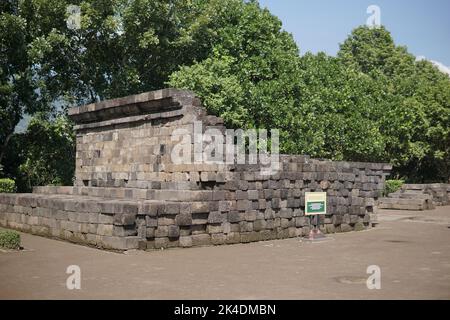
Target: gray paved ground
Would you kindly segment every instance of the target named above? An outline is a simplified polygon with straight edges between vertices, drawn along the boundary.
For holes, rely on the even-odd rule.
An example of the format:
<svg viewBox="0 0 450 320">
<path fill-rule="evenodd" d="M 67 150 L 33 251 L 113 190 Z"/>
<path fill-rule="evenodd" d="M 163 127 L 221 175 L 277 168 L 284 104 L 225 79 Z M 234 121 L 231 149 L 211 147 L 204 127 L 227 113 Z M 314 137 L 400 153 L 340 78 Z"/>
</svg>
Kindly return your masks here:
<svg viewBox="0 0 450 320">
<path fill-rule="evenodd" d="M 103 299 L 281 299 L 450 299 L 450 207 L 439 207 L 435 210 L 423 212 L 399 211 L 381 211 L 379 218 L 380 224 L 373 230 L 332 235 L 334 240 L 322 243 L 303 243 L 296 239 L 292 239 L 226 246 L 168 250 L 151 252 L 130 252 L 126 254 L 113 253 L 26 234 L 22 234 L 25 250 L 21 252 L 0 252 L 0 299 L 98 298 Z M 82 275 L 81 290 L 68 290 L 65 283 L 68 276 L 65 272 L 68 265 L 80 265 Z M 378 265 L 381 269 L 381 290 L 368 290 L 366 286 L 366 268 L 370 265 Z"/>
</svg>

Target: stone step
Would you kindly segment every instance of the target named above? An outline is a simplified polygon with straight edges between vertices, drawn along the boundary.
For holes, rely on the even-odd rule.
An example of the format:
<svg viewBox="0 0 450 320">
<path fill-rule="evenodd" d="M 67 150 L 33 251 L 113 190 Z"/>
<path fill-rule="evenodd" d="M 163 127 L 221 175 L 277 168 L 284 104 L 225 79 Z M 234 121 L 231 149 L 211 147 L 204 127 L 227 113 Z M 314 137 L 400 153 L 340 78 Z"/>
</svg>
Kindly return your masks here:
<svg viewBox="0 0 450 320">
<path fill-rule="evenodd" d="M 407 189 L 409 190 L 403 190 L 401 189 L 393 193 L 396 194 L 425 194 L 426 191 L 422 190 L 413 190 Z"/>
<path fill-rule="evenodd" d="M 431 189 L 441 189 L 446 187 L 446 184 L 438 183 L 431 183 L 429 184 L 406 184 L 402 185 L 402 189 L 407 190 L 418 190 Z"/>
<path fill-rule="evenodd" d="M 388 195 L 389 198 L 410 199 L 430 199 L 433 203 L 432 207 L 436 205 L 440 206 L 450 204 L 450 194 L 448 190 L 450 186 L 449 184 L 437 183 L 432 183 L 430 184 L 404 184 L 401 189 L 395 192 Z"/>
<path fill-rule="evenodd" d="M 431 195 L 427 194 L 412 192 L 403 192 L 399 193 L 393 193 L 389 194 L 388 198 L 393 198 L 412 199 L 427 199 L 432 200 L 433 198 Z"/>
<path fill-rule="evenodd" d="M 434 202 L 429 199 L 414 199 L 392 198 L 380 198 L 378 201 L 378 208 L 383 209 L 407 210 L 430 210 L 435 208 Z"/>
<path fill-rule="evenodd" d="M 0 193 L 0 205 L 18 206 L 23 207 L 48 209 L 52 212 L 62 211 L 80 213 L 96 213 L 112 215 L 117 214 L 138 214 L 145 215 L 152 214 L 148 211 L 155 205 L 165 206 L 176 202 L 160 200 L 145 200 L 115 199 L 109 199 L 98 197 L 77 195 L 57 194 L 15 193 Z"/>
<path fill-rule="evenodd" d="M 153 190 L 155 189 L 125 188 L 90 187 L 61 187 L 48 186 L 44 187 L 35 187 L 32 194 L 53 195 L 80 196 L 93 197 L 112 199 L 141 200 L 158 200 L 177 201 L 181 202 L 188 201 L 198 201 L 223 200 L 221 194 L 224 192 L 220 190 L 191 190 L 169 189 Z"/>
</svg>

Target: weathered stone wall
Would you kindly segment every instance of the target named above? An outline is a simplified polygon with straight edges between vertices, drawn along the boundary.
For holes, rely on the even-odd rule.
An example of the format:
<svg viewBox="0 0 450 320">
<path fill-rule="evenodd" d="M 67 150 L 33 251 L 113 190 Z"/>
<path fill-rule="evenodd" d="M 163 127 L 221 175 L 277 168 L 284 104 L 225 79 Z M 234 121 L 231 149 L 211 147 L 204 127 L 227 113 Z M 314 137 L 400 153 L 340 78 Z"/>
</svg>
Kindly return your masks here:
<svg viewBox="0 0 450 320">
<path fill-rule="evenodd" d="M 218 171 L 227 171 L 226 166 L 198 164 L 174 164 L 171 160 L 172 149 L 179 141 L 171 141 L 175 130 L 183 129 L 193 137 L 194 133 L 194 122 L 199 121 L 203 124 L 203 128 L 214 127 L 224 131 L 223 120 L 217 117 L 208 115 L 198 99 L 188 92 L 171 89 L 167 89 L 70 109 L 70 116 L 78 123 L 75 128 L 77 132 L 76 155 L 76 186 L 123 187 L 153 189 L 195 189 L 199 178 L 199 172 Z M 189 142 L 193 146 L 194 141 Z"/>
<path fill-rule="evenodd" d="M 260 165 L 173 164 L 169 156 L 174 143 L 170 138 L 173 130 L 182 127 L 193 133 L 193 121 L 201 121 L 204 127 L 213 126 L 225 131 L 222 119 L 207 115 L 198 100 L 189 92 L 167 89 L 75 108 L 69 112 L 76 123 L 77 137 L 76 182 L 74 187 L 35 187 L 33 194 L 0 194 L 0 225 L 31 232 L 114 249 L 183 247 L 226 244 L 295 237 L 308 234 L 311 223 L 304 213 L 304 196 L 307 191 L 327 191 L 327 216 L 321 216 L 322 230 L 329 233 L 364 229 L 370 227 L 375 218 L 375 202 L 380 195 L 391 166 L 386 164 L 369 163 L 335 162 L 311 159 L 307 156 L 281 156 L 280 170 L 271 176 L 261 174 Z"/>
</svg>

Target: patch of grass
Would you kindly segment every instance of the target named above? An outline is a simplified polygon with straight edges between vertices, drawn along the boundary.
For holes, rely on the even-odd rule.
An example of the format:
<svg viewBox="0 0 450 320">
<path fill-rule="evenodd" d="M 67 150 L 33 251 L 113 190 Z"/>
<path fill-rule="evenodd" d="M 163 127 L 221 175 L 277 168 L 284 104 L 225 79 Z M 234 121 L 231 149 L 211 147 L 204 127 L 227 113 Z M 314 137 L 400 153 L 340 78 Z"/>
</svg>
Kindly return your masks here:
<svg viewBox="0 0 450 320">
<path fill-rule="evenodd" d="M 16 250 L 20 249 L 21 240 L 20 235 L 18 232 L 10 230 L 6 230 L 0 229 L 0 248 L 8 249 L 12 249 Z"/>
<path fill-rule="evenodd" d="M 403 180 L 386 180 L 384 188 L 383 193 L 384 196 L 388 196 L 389 194 L 397 191 L 401 188 L 405 181 Z"/>
</svg>

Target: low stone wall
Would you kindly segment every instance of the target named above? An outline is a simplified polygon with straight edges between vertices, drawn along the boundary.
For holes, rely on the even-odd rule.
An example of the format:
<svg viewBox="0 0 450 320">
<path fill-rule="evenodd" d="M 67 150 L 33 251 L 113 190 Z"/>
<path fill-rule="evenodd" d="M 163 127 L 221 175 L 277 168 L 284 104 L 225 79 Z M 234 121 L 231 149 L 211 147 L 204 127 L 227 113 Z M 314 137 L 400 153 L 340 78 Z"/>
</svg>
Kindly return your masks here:
<svg viewBox="0 0 450 320">
<path fill-rule="evenodd" d="M 234 172 L 235 180 L 215 182 L 211 190 L 150 190 L 127 188 L 77 187 L 37 187 L 34 194 L 0 194 L 0 225 L 43 235 L 51 236 L 93 245 L 103 248 L 118 249 L 183 247 L 226 244 L 304 236 L 310 231 L 309 218 L 304 215 L 304 192 L 309 191 L 326 191 L 328 214 L 322 217 L 323 231 L 329 233 L 366 229 L 374 218 L 374 204 L 382 189 L 384 177 L 387 173 L 385 165 L 362 163 L 328 162 L 293 156 L 283 159 L 283 168 L 278 177 L 268 180 L 258 180 L 256 172 L 247 170 Z M 307 162 L 308 172 L 301 165 Z"/>
<path fill-rule="evenodd" d="M 202 121 L 204 125 L 215 125 L 223 129 L 220 118 L 208 116 L 195 97 L 183 91 L 164 90 L 76 108 L 70 112 L 77 123 L 77 174 L 76 185 L 72 187 L 35 187 L 33 194 L 0 194 L 0 225 L 42 235 L 51 236 L 110 249 L 151 249 L 228 244 L 302 236 L 310 232 L 310 222 L 304 211 L 306 191 L 323 191 L 327 193 L 327 215 L 321 217 L 322 231 L 329 233 L 364 229 L 370 227 L 375 218 L 375 204 L 383 189 L 385 179 L 392 167 L 386 164 L 350 162 L 335 162 L 313 159 L 306 156 L 280 156 L 280 170 L 269 176 L 261 174 L 260 165 L 218 165 L 208 164 L 174 165 L 167 156 L 173 146 L 168 136 L 178 126 L 188 127 L 194 121 Z"/>
</svg>

